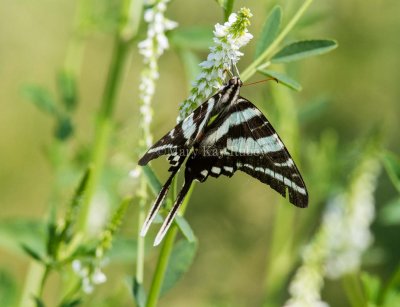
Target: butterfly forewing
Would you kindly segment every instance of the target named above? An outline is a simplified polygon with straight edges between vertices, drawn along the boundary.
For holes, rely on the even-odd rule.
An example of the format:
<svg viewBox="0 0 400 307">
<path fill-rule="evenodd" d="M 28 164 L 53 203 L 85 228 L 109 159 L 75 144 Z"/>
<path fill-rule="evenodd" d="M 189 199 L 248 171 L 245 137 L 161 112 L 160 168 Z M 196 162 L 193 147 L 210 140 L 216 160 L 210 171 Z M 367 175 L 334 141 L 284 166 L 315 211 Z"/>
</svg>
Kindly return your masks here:
<svg viewBox="0 0 400 307">
<path fill-rule="evenodd" d="M 193 144 L 206 127 L 206 125 L 213 113 L 214 107 L 221 95 L 219 92 L 202 104 L 190 114 L 181 122 L 165 135 L 150 148 L 139 161 L 139 165 L 145 165 L 150 161 L 162 155 L 170 155 L 169 161 L 173 165 L 179 159 L 175 156 L 186 156 Z"/>
</svg>

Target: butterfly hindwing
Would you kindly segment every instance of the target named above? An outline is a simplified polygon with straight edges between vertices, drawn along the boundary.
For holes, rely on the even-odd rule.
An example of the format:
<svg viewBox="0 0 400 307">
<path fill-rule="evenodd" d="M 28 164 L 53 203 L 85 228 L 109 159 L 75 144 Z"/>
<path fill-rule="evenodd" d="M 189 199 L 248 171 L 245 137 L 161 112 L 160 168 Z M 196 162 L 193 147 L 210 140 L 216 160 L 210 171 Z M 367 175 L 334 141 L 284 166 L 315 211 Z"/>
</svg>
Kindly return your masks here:
<svg viewBox="0 0 400 307">
<path fill-rule="evenodd" d="M 220 114 L 208 128 L 200 144 L 196 159 L 190 164 L 192 169 L 198 169 L 196 179 L 204 178 L 201 173 L 217 177 L 221 174 L 231 176 L 238 169 L 269 185 L 275 190 L 285 197 L 288 190 L 290 202 L 299 207 L 306 207 L 308 202 L 308 196 L 306 188 L 301 176 L 294 162 L 286 148 L 272 126 L 261 112 L 250 102 L 240 96 L 224 113 Z M 190 157 L 188 161 L 194 158 Z M 194 167 L 196 162 L 198 166 Z"/>
</svg>

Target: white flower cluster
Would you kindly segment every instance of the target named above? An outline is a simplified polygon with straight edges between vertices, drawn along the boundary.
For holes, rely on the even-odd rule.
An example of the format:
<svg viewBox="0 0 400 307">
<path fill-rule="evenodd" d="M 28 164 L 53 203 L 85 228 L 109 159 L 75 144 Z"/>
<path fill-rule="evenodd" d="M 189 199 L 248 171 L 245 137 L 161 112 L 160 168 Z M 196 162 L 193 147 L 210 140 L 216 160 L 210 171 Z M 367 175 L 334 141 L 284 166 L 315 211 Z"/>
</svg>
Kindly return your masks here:
<svg viewBox="0 0 400 307">
<path fill-rule="evenodd" d="M 94 288 L 94 286 L 103 283 L 107 280 L 106 276 L 101 270 L 98 266 L 94 268 L 92 266 L 83 264 L 80 260 L 74 260 L 72 263 L 72 267 L 74 272 L 81 278 L 82 282 L 82 288 L 85 293 L 89 294 L 93 292 Z"/>
<path fill-rule="evenodd" d="M 152 115 L 151 100 L 155 91 L 155 82 L 159 77 L 157 59 L 163 54 L 165 50 L 169 48 L 168 40 L 165 34 L 165 32 L 176 27 L 177 23 L 165 18 L 164 14 L 166 10 L 167 4 L 170 0 L 158 0 L 149 8 L 144 12 L 144 19 L 148 26 L 147 35 L 146 39 L 138 44 L 139 51 L 142 55 L 145 66 L 141 74 L 141 81 L 139 87 L 139 96 L 141 101 L 140 112 L 143 119 L 141 125 L 144 137 L 144 147 L 149 147 L 152 143 L 152 136 L 150 130 L 150 126 L 152 119 Z"/>
<path fill-rule="evenodd" d="M 323 232 L 319 232 L 311 244 L 307 246 L 302 256 L 303 262 L 302 266 L 297 270 L 296 274 L 289 287 L 289 291 L 291 298 L 286 302 L 285 307 L 328 307 L 329 305 L 321 299 L 320 293 L 323 286 L 324 270 L 324 264 L 323 262 L 326 256 L 325 235 Z"/>
<path fill-rule="evenodd" d="M 237 13 L 232 13 L 229 17 L 228 21 L 223 24 L 216 24 L 214 32 L 214 46 L 210 47 L 210 52 L 206 60 L 200 64 L 201 72 L 193 84 L 190 97 L 180 105 L 180 119 L 184 118 L 197 106 L 203 102 L 207 98 L 217 89 L 223 84 L 225 77 L 225 73 L 232 70 L 232 65 L 236 65 L 243 54 L 238 50 L 247 44 L 253 36 L 249 33 L 247 28 L 250 23 L 249 19 L 252 15 L 249 9 L 243 8 Z"/>
<path fill-rule="evenodd" d="M 331 278 L 337 278 L 359 269 L 362 255 L 372 243 L 372 235 L 370 228 L 375 216 L 375 208 L 374 193 L 376 186 L 377 177 L 380 170 L 380 165 L 377 159 L 369 159 L 364 162 L 362 166 L 362 172 L 357 176 L 348 192 L 335 198 L 329 205 L 323 219 L 323 224 L 326 229 L 327 236 L 328 256 L 326 260 L 326 275 Z"/>
<path fill-rule="evenodd" d="M 348 191 L 335 197 L 328 203 L 321 226 L 312 242 L 306 248 L 303 258 L 303 264 L 298 270 L 290 285 L 289 290 L 291 297 L 284 307 L 324 307 L 328 305 L 320 299 L 320 292 L 323 286 L 323 277 L 336 278 L 358 270 L 361 264 L 362 255 L 370 245 L 372 241 L 372 235 L 369 229 L 375 215 L 374 192 L 381 165 L 376 157 L 369 157 L 362 162 Z"/>
</svg>

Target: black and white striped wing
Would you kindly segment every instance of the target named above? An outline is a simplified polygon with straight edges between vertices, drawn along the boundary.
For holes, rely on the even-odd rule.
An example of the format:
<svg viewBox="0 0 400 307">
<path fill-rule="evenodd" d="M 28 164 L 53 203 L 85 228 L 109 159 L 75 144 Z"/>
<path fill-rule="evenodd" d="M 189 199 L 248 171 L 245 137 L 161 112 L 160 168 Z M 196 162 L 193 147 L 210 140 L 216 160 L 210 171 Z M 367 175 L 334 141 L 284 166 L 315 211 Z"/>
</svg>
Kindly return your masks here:
<svg viewBox="0 0 400 307">
<path fill-rule="evenodd" d="M 262 113 L 249 101 L 241 97 L 224 113 L 220 115 L 209 127 L 200 144 L 196 159 L 197 179 L 204 181 L 208 175 L 217 177 L 221 174 L 231 176 L 236 170 L 240 170 L 271 186 L 275 190 L 285 197 L 288 190 L 290 202 L 299 207 L 307 207 L 308 201 L 308 194 L 303 180 L 292 158 L 274 129 Z"/>
<path fill-rule="evenodd" d="M 200 136 L 207 124 L 213 112 L 214 107 L 222 94 L 217 93 L 202 104 L 158 141 L 145 153 L 138 163 L 140 165 L 145 165 L 150 161 L 162 155 L 170 155 L 169 160 L 172 165 L 177 164 L 181 157 L 186 157 L 195 140 Z"/>
</svg>

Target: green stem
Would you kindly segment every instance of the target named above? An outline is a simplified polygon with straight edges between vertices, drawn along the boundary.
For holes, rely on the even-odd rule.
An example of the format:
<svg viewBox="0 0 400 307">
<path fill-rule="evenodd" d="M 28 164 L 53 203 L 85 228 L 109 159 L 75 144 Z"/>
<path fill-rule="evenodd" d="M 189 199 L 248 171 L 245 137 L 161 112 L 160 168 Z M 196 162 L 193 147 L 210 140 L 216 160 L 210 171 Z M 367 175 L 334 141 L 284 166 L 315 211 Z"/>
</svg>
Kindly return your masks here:
<svg viewBox="0 0 400 307">
<path fill-rule="evenodd" d="M 92 199 L 104 165 L 110 136 L 112 128 L 112 117 L 121 83 L 128 54 L 129 54 L 130 46 L 129 41 L 125 41 L 118 35 L 115 40 L 114 50 L 101 105 L 97 118 L 94 143 L 91 160 L 93 167 L 93 172 L 91 178 L 88 183 L 86 192 L 81 209 L 81 212 L 78 226 L 81 231 L 85 233 L 87 230 L 90 208 L 90 204 Z"/>
<path fill-rule="evenodd" d="M 33 296 L 37 296 L 40 291 L 40 282 L 45 273 L 45 269 L 43 265 L 35 261 L 31 261 L 26 278 L 25 279 L 25 284 L 22 292 L 21 299 L 19 305 L 21 307 L 34 307 L 35 305 L 33 298 Z"/>
<path fill-rule="evenodd" d="M 258 66 L 264 61 L 270 57 L 288 34 L 293 28 L 298 21 L 307 9 L 311 4 L 313 0 L 305 0 L 303 4 L 297 11 L 290 21 L 268 48 L 254 61 L 245 69 L 241 75 L 241 80 L 244 81 L 248 80 L 256 71 Z"/>
<path fill-rule="evenodd" d="M 176 236 L 178 232 L 178 228 L 176 224 L 173 224 L 167 234 L 165 238 L 159 255 L 157 264 L 151 285 L 147 301 L 146 307 L 153 307 L 157 306 L 158 301 L 161 289 L 164 279 L 168 264 L 171 254 Z M 188 204 L 192 194 L 194 188 L 194 184 L 192 184 L 186 197 L 182 205 L 180 210 L 179 215 L 183 216 Z M 173 195 L 174 200 L 177 195 Z"/>
<path fill-rule="evenodd" d="M 367 303 L 365 298 L 363 292 L 358 276 L 354 273 L 352 273 L 347 275 L 342 278 L 342 285 L 345 291 L 350 304 L 354 307 L 367 307 Z"/>
<path fill-rule="evenodd" d="M 144 222 L 145 218 L 145 209 L 148 198 L 147 189 L 147 183 L 145 177 L 141 175 L 140 190 L 140 195 L 139 210 L 138 223 L 137 252 L 136 275 L 136 280 L 139 284 L 143 284 L 144 276 L 144 264 L 145 242 L 145 238 L 140 235 L 141 228 Z"/>
</svg>

